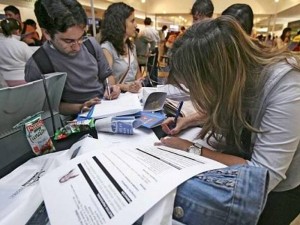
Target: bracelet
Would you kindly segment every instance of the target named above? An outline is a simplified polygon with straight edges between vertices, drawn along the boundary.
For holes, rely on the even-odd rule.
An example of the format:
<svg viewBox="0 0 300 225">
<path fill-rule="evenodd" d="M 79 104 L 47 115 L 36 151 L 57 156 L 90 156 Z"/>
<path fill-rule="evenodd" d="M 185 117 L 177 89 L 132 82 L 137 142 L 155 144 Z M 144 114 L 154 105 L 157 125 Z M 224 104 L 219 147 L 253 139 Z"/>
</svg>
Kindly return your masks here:
<svg viewBox="0 0 300 225">
<path fill-rule="evenodd" d="M 202 150 L 203 146 L 197 143 L 193 143 L 190 147 L 189 146 L 187 150 L 190 154 L 191 153 L 202 156 Z"/>
</svg>

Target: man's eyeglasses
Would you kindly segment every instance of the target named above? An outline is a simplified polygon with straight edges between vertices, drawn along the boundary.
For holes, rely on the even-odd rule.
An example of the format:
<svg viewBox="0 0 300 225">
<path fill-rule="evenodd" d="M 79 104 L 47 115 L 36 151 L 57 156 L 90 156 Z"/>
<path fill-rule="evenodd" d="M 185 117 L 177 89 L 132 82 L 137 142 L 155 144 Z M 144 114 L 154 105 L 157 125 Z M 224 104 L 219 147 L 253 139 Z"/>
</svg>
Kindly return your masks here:
<svg viewBox="0 0 300 225">
<path fill-rule="evenodd" d="M 77 44 L 80 45 L 89 38 L 87 37 L 89 36 L 85 36 L 81 37 L 81 38 L 77 40 L 69 39 L 62 39 L 62 41 L 71 47 L 72 47 Z"/>
</svg>

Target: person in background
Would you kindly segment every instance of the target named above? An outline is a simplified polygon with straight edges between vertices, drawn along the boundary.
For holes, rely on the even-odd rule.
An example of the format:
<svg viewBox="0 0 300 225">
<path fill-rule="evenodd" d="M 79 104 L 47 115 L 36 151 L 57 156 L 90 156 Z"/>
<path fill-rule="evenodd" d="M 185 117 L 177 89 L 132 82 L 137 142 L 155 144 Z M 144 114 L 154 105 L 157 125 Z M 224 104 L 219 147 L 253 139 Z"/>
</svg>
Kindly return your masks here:
<svg viewBox="0 0 300 225">
<path fill-rule="evenodd" d="M 136 33 L 136 27 L 137 25 L 135 19 L 134 8 L 122 2 L 118 3 L 114 3 L 109 6 L 105 12 L 102 24 L 102 32 L 101 47 L 107 60 L 113 71 L 117 84 L 123 92 L 127 92 L 127 91 L 135 93 L 139 91 L 142 86 L 142 79 L 138 64 L 135 45 L 133 43 L 130 39 L 135 37 Z"/>
<path fill-rule="evenodd" d="M 15 86 L 20 85 L 26 83 L 24 77 L 24 73 L 25 65 L 29 58 L 32 56 L 33 52 L 30 47 L 20 40 L 21 25 L 19 21 L 12 18 L 8 18 L 1 21 L 1 28 L 3 33 L 0 33 L 0 73 L 2 75 L 8 86 Z"/>
<path fill-rule="evenodd" d="M 189 91 L 192 102 L 198 113 L 195 117 L 179 117 L 174 129 L 170 126 L 174 123 L 174 118 L 169 118 L 161 124 L 163 129 L 169 136 L 160 140 L 160 144 L 186 151 L 193 152 L 204 157 L 215 160 L 228 166 L 229 171 L 234 165 L 245 165 L 260 168 L 264 168 L 269 171 L 268 198 L 267 203 L 259 224 L 265 225 L 278 224 L 289 224 L 300 213 L 300 175 L 299 171 L 300 157 L 300 59 L 289 51 L 266 49 L 262 51 L 260 47 L 254 44 L 233 18 L 228 16 L 221 16 L 214 20 L 204 20 L 192 26 L 182 37 L 175 42 L 172 49 L 171 70 L 168 81 L 180 88 L 180 84 L 185 84 Z M 185 201 L 189 204 L 189 197 L 193 200 L 194 208 L 200 208 L 204 211 L 209 209 L 200 206 L 206 201 L 194 197 L 198 190 L 200 197 L 204 190 L 202 186 L 191 181 L 190 186 L 186 185 L 177 190 L 178 199 L 174 202 Z M 200 139 L 195 143 L 176 137 L 181 130 L 200 125 L 202 128 L 198 136 Z M 245 176 L 240 183 L 246 189 L 250 188 L 254 191 L 257 184 Z M 249 195 L 239 196 L 240 206 L 244 205 L 243 201 L 249 201 Z M 231 224 L 243 224 L 245 218 L 251 216 L 246 214 L 244 218 Z M 259 218 L 259 214 L 255 214 L 251 224 L 256 224 Z M 212 195 L 207 197 L 212 199 L 218 195 L 218 191 L 211 191 Z M 187 218 L 190 214 L 186 212 L 183 218 L 184 223 L 193 218 Z M 206 181 L 214 181 L 213 177 L 206 177 Z M 214 215 L 213 211 L 202 216 Z M 180 193 L 187 193 L 186 197 Z M 226 202 L 232 202 L 228 198 Z M 218 183 L 223 183 L 220 179 Z M 231 186 L 239 185 L 236 183 Z"/>
<path fill-rule="evenodd" d="M 239 3 L 231 5 L 223 11 L 221 15 L 228 15 L 234 17 L 239 23 L 245 32 L 250 36 L 251 36 L 253 26 L 253 22 L 254 16 L 252 8 L 247 4 L 244 4 Z"/>
<path fill-rule="evenodd" d="M 27 38 L 30 38 L 35 41 L 34 42 L 27 45 L 32 46 L 38 46 L 42 45 L 42 40 L 41 40 L 37 31 L 37 26 L 36 22 L 32 19 L 28 19 L 23 22 L 25 28 L 25 26 L 31 26 L 36 30 L 30 34 L 27 35 Z"/>
<path fill-rule="evenodd" d="M 196 0 L 193 5 L 191 10 L 191 14 L 193 17 L 193 24 L 194 24 L 204 19 L 208 18 L 212 18 L 214 12 L 214 8 L 213 4 L 211 0 Z"/>
<path fill-rule="evenodd" d="M 118 97 L 120 93 L 119 87 L 115 85 L 115 80 L 112 74 L 112 71 L 106 59 L 100 46 L 93 37 L 86 38 L 85 30 L 87 23 L 87 17 L 81 4 L 74 0 L 70 0 L 66 1 L 62 0 L 39 0 L 35 2 L 35 13 L 40 27 L 47 40 L 36 52 L 44 50 L 52 63 L 54 71 L 61 72 L 66 72 L 68 76 L 65 85 L 59 109 L 61 114 L 66 115 L 73 115 L 90 109 L 90 107 L 100 102 L 100 98 L 104 97 L 110 99 L 114 99 Z M 31 81 L 41 79 L 41 71 L 33 57 L 27 62 L 25 69 L 25 81 Z M 95 55 L 91 54 L 83 42 L 88 41 L 94 50 Z M 109 92 L 107 86 L 112 85 L 112 90 Z"/>
<path fill-rule="evenodd" d="M 33 26 L 22 23 L 22 21 L 20 11 L 18 8 L 12 5 L 11 5 L 4 7 L 4 10 L 6 18 L 13 18 L 19 21 L 21 25 L 22 30 L 21 31 L 21 41 L 23 41 L 29 45 L 34 46 L 36 43 L 37 42 L 38 46 L 40 43 L 38 41 L 40 40 L 35 28 Z"/>
<path fill-rule="evenodd" d="M 299 52 L 300 50 L 300 31 L 298 31 L 297 34 L 293 39 L 289 46 L 289 50 L 294 51 L 295 51 Z"/>
<path fill-rule="evenodd" d="M 152 25 L 152 21 L 151 18 L 147 17 L 144 20 L 144 25 L 145 25 L 144 29 L 139 32 L 139 37 L 142 37 L 147 40 L 147 42 L 151 44 L 151 48 L 150 49 L 157 47 L 160 41 L 159 35 L 157 30 L 154 29 L 151 25 Z"/>
<path fill-rule="evenodd" d="M 180 29 L 180 31 L 176 38 L 179 38 L 185 33 L 186 29 L 184 26 L 181 26 Z"/>
<path fill-rule="evenodd" d="M 166 37 L 166 30 L 168 29 L 167 25 L 163 25 L 161 30 L 159 30 L 159 36 L 160 40 L 159 47 L 159 57 L 158 57 L 160 64 L 163 60 L 163 57 L 165 53 L 165 49 Z"/>
<path fill-rule="evenodd" d="M 244 31 L 248 34 L 252 41 L 260 47 L 262 48 L 264 47 L 268 47 L 264 44 L 265 43 L 257 38 L 253 38 L 252 36 L 253 22 L 254 16 L 252 8 L 247 4 L 237 3 L 238 4 L 233 4 L 231 5 L 223 11 L 221 15 L 225 15 L 233 17 L 241 26 Z"/>
<path fill-rule="evenodd" d="M 276 39 L 275 47 L 279 49 L 285 47 L 289 44 L 291 36 L 291 28 L 287 27 L 285 28 L 284 28 L 280 37 Z"/>
<path fill-rule="evenodd" d="M 167 35 L 166 40 L 166 42 L 165 46 L 167 50 L 167 56 L 170 57 L 170 51 L 178 35 L 178 32 L 172 31 L 170 31 Z"/>
</svg>

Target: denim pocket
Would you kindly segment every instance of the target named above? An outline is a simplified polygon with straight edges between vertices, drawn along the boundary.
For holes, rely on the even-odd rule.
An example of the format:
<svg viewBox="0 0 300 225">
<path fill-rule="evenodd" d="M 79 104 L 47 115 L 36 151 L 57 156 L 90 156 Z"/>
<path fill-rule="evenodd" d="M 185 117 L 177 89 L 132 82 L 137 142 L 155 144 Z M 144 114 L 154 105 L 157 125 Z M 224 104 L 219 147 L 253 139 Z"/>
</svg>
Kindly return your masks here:
<svg viewBox="0 0 300 225">
<path fill-rule="evenodd" d="M 174 219 L 189 225 L 198 224 L 196 225 L 207 224 L 212 224 L 217 225 L 230 224 L 234 225 L 239 224 L 256 224 L 263 205 L 265 201 L 267 181 L 267 172 L 265 169 L 254 167 L 250 167 L 246 165 L 239 165 L 205 172 L 198 175 L 187 181 L 178 187 L 174 206 L 182 209 L 179 218 L 174 215 Z"/>
</svg>

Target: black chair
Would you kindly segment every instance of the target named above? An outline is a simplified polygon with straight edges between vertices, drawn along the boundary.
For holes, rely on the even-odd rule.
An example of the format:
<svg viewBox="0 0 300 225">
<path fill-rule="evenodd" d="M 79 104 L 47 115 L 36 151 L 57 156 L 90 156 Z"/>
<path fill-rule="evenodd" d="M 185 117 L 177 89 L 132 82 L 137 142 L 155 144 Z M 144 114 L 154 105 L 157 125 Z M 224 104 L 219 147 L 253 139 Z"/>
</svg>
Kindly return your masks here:
<svg viewBox="0 0 300 225">
<path fill-rule="evenodd" d="M 147 63 L 147 74 L 145 82 L 145 86 L 152 87 L 157 85 L 158 81 L 158 48 L 156 47 L 151 53 L 148 58 Z"/>
</svg>

